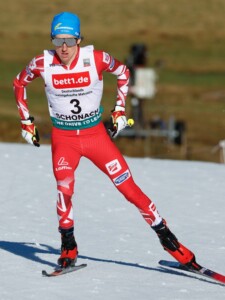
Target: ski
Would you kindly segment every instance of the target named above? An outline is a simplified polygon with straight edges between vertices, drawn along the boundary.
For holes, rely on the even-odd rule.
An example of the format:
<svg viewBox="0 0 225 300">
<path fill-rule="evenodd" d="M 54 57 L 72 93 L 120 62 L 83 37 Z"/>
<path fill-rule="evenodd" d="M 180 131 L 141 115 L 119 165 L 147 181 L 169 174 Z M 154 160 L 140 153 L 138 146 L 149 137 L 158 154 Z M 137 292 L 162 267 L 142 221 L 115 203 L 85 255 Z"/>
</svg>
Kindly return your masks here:
<svg viewBox="0 0 225 300">
<path fill-rule="evenodd" d="M 162 266 L 180 270 L 189 272 L 204 276 L 214 280 L 223 284 L 225 284 L 225 276 L 209 269 L 199 265 L 197 263 L 198 269 L 194 269 L 181 264 L 178 262 L 174 261 L 160 260 L 159 263 Z"/>
<path fill-rule="evenodd" d="M 46 270 L 42 270 L 42 275 L 45 277 L 53 277 L 66 274 L 68 273 L 77 271 L 86 267 L 88 265 L 86 264 L 82 264 L 78 265 L 70 266 L 66 268 L 58 268 L 56 269 L 52 272 L 48 273 Z"/>
</svg>

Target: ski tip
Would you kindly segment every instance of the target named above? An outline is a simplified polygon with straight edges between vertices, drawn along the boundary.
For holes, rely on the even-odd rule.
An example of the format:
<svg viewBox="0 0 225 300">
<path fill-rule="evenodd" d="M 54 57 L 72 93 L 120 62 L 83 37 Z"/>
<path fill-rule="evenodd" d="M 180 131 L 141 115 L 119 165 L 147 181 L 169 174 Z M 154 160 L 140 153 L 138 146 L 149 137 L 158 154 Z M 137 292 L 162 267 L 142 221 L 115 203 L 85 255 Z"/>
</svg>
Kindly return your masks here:
<svg viewBox="0 0 225 300">
<path fill-rule="evenodd" d="M 165 260 L 161 260 L 157 263 L 160 265 L 165 267 L 176 268 L 182 269 L 185 268 L 186 270 L 186 267 L 178 262 L 179 261 L 171 261 Z"/>
<path fill-rule="evenodd" d="M 48 274 L 46 270 L 42 270 L 42 276 L 48 277 Z"/>
<path fill-rule="evenodd" d="M 172 261 L 164 260 L 160 260 L 159 259 L 158 264 L 163 265 L 167 265 L 170 264 L 168 265 L 175 263 L 175 264 L 179 262 L 175 261 Z"/>
</svg>

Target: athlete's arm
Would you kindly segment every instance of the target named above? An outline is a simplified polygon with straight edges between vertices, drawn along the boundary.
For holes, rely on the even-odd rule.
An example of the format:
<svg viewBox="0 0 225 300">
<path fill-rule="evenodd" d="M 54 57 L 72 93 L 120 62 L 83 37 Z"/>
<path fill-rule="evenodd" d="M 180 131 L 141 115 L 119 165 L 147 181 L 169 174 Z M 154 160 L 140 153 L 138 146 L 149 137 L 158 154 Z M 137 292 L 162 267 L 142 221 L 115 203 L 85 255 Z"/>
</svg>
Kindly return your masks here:
<svg viewBox="0 0 225 300">
<path fill-rule="evenodd" d="M 127 95 L 128 91 L 129 75 L 129 70 L 126 65 L 125 65 L 107 53 L 103 51 L 94 50 L 94 54 L 96 66 L 99 75 L 99 79 L 102 79 L 102 75 L 103 71 L 105 71 L 113 74 L 117 76 L 117 95 L 116 106 L 120 106 L 124 108 L 125 108 L 125 102 Z"/>
<path fill-rule="evenodd" d="M 41 72 L 43 72 L 44 66 L 44 62 L 43 55 L 41 55 L 32 59 L 32 60 L 28 65 L 28 66 L 21 71 L 14 80 L 13 83 L 14 92 L 20 116 L 22 120 L 25 120 L 29 118 L 29 111 L 28 107 L 27 100 L 26 86 L 32 81 L 36 78 L 41 76 Z"/>
<path fill-rule="evenodd" d="M 125 102 L 127 95 L 128 91 L 129 75 L 129 70 L 126 65 L 125 65 L 107 53 L 102 51 L 94 51 L 95 61 L 99 76 L 100 79 L 102 79 L 102 72 L 104 71 L 109 72 L 117 76 L 117 97 L 115 106 L 113 112 L 112 110 L 110 125 L 108 129 L 110 134 L 113 138 L 117 137 L 120 131 L 124 129 L 127 125 L 127 121 L 125 113 Z"/>
</svg>

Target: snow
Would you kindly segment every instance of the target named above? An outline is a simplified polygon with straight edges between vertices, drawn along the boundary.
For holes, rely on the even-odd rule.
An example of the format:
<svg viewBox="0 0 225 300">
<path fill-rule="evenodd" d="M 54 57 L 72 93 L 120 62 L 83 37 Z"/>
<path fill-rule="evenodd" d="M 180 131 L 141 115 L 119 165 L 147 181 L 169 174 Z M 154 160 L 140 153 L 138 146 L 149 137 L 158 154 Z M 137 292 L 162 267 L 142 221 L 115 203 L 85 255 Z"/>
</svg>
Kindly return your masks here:
<svg viewBox="0 0 225 300">
<path fill-rule="evenodd" d="M 26 144 L 14 144 L 0 143 L 0 181 L 0 209 L 1 213 L 0 230 L 1 265 L 0 286 L 0 300 L 7 300 L 46 300 L 53 299 L 106 300 L 151 299 L 164 300 L 225 299 L 225 286 L 194 274 L 162 268 L 158 264 L 159 259 L 172 259 L 162 248 L 155 234 L 149 227 L 136 208 L 125 200 L 114 187 L 107 177 L 85 158 L 81 160 L 76 176 L 75 196 L 73 200 L 76 223 L 76 237 L 79 247 L 79 263 L 88 263 L 88 268 L 56 278 L 46 278 L 41 275 L 42 268 L 49 271 L 55 267 L 59 255 L 60 239 L 57 229 L 58 223 L 56 215 L 56 186 L 51 167 L 51 147 L 46 145 L 36 148 Z M 221 273 L 225 273 L 225 222 L 224 218 L 225 206 L 225 165 L 212 163 L 183 161 L 161 160 L 145 158 L 126 158 L 136 181 L 155 203 L 160 213 L 166 220 L 181 242 L 195 252 L 198 262 Z"/>
</svg>

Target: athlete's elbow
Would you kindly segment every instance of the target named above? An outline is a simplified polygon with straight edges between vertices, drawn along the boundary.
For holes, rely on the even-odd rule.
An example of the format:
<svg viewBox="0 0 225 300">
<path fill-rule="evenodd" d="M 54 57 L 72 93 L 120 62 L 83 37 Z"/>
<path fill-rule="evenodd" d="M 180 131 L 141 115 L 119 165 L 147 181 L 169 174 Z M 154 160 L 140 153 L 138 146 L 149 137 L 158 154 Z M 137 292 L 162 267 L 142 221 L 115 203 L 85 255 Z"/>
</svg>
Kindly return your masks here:
<svg viewBox="0 0 225 300">
<path fill-rule="evenodd" d="M 19 80 L 18 81 L 18 77 L 16 77 L 15 79 L 14 77 L 13 84 L 14 89 L 15 88 L 19 88 L 23 87 L 23 86 Z"/>
</svg>

